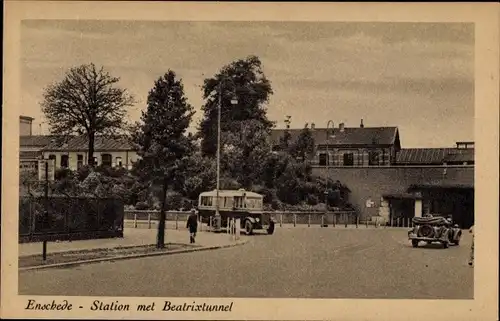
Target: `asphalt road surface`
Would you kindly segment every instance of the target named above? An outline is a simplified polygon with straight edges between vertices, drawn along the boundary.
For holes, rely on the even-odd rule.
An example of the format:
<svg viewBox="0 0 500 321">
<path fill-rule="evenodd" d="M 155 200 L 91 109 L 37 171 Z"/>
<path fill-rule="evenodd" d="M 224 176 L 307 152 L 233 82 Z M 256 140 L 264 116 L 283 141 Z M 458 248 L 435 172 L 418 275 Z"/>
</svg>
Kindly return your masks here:
<svg viewBox="0 0 500 321">
<path fill-rule="evenodd" d="M 277 228 L 275 235 L 256 235 L 245 245 L 226 249 L 92 264 L 69 268 L 19 272 L 19 294 L 46 295 L 184 297 L 207 297 L 338 298 L 473 299 L 473 269 L 467 265 L 471 239 L 470 234 L 464 233 L 461 245 L 443 249 L 438 245 L 423 245 L 413 249 L 407 239 L 407 229 L 368 229 L 316 228 L 299 227 L 295 228 Z"/>
</svg>

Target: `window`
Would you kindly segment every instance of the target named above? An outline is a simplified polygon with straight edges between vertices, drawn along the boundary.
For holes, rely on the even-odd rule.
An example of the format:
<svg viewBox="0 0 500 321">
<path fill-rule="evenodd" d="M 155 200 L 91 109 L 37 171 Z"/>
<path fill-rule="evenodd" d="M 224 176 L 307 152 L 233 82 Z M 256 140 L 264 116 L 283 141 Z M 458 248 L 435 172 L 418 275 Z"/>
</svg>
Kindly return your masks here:
<svg viewBox="0 0 500 321">
<path fill-rule="evenodd" d="M 69 156 L 67 155 L 61 155 L 60 166 L 63 168 L 67 168 L 68 166 L 69 160 Z"/>
<path fill-rule="evenodd" d="M 51 159 L 56 160 L 56 155 L 52 154 L 50 156 L 49 154 L 49 159 L 51 160 L 53 160 Z"/>
<path fill-rule="evenodd" d="M 329 161 L 328 158 L 328 154 L 324 153 L 320 153 L 319 156 L 319 165 L 321 166 L 325 166 L 327 165 Z"/>
<path fill-rule="evenodd" d="M 211 206 L 212 204 L 212 197 L 203 196 L 201 199 L 201 205 L 204 206 Z"/>
<path fill-rule="evenodd" d="M 372 166 L 376 166 L 380 164 L 380 153 L 377 151 L 370 151 L 369 154 L 369 165 Z"/>
<path fill-rule="evenodd" d="M 346 166 L 353 166 L 354 164 L 354 153 L 344 153 L 343 158 L 343 165 Z"/>
<path fill-rule="evenodd" d="M 389 156 L 389 155 L 385 149 L 383 149 L 382 152 L 382 156 L 379 162 L 380 165 L 387 165 L 389 160 L 387 159 Z"/>
<path fill-rule="evenodd" d="M 122 162 L 122 158 L 120 157 L 116 157 L 116 166 L 121 167 L 123 166 Z"/>
<path fill-rule="evenodd" d="M 83 155 L 79 154 L 77 156 L 77 169 L 81 169 L 79 168 L 83 167 Z"/>
<path fill-rule="evenodd" d="M 244 198 L 236 196 L 238 197 L 235 197 L 234 202 L 235 203 L 234 206 L 238 208 L 242 208 L 243 206 L 243 199 Z"/>
<path fill-rule="evenodd" d="M 102 166 L 106 166 L 111 167 L 112 165 L 112 156 L 109 154 L 103 154 L 101 155 L 102 161 Z"/>
</svg>

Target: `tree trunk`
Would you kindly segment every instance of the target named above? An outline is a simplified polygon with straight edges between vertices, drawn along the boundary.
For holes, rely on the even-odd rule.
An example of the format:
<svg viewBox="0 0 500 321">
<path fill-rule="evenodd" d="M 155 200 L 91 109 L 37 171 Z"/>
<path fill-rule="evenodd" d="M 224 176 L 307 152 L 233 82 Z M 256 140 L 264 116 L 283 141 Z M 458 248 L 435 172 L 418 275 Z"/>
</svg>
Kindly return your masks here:
<svg viewBox="0 0 500 321">
<path fill-rule="evenodd" d="M 165 247 L 165 236 L 166 214 L 166 210 L 165 212 L 167 196 L 168 185 L 166 180 L 164 180 L 163 185 L 163 197 L 159 220 L 157 238 L 157 243 L 156 248 L 161 249 Z"/>
<path fill-rule="evenodd" d="M 93 158 L 94 153 L 95 135 L 94 133 L 89 133 L 88 138 L 88 165 L 93 168 L 95 164 L 94 163 L 94 156 Z"/>
</svg>

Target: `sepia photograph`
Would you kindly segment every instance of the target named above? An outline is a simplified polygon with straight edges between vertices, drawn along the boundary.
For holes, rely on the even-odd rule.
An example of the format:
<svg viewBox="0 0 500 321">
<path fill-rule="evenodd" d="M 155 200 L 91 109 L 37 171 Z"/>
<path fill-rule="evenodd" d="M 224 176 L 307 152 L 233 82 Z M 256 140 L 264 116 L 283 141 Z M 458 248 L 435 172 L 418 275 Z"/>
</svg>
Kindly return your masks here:
<svg viewBox="0 0 500 321">
<path fill-rule="evenodd" d="M 16 151 L 8 170 L 20 169 L 8 179 L 11 198 L 6 199 L 4 178 L 2 197 L 18 215 L 2 210 L 2 253 L 9 225 L 9 242 L 17 272 L 14 286 L 21 313 L 83 312 L 92 317 L 118 318 L 133 312 L 135 318 L 150 312 L 161 318 L 193 317 L 227 319 L 240 306 L 252 299 L 366 299 L 432 302 L 432 306 L 449 301 L 471 305 L 463 319 L 481 319 L 472 307 L 478 297 L 477 270 L 487 263 L 484 256 L 476 262 L 478 248 L 499 237 L 476 231 L 478 223 L 498 225 L 498 208 L 479 207 L 478 190 L 478 150 L 491 149 L 490 158 L 498 160 L 498 142 L 483 143 L 486 125 L 478 123 L 490 109 L 498 109 L 498 95 L 485 101 L 496 105 L 478 107 L 478 96 L 486 93 L 477 86 L 477 76 L 490 70 L 478 67 L 478 25 L 471 21 L 393 20 L 231 19 L 128 18 L 56 17 L 19 19 L 17 28 L 16 104 L 8 113 L 9 133 L 2 133 Z M 271 302 L 263 314 L 246 318 L 271 318 Z M 490 202 L 498 196 L 490 189 Z M 85 296 L 85 303 L 73 300 Z"/>
</svg>

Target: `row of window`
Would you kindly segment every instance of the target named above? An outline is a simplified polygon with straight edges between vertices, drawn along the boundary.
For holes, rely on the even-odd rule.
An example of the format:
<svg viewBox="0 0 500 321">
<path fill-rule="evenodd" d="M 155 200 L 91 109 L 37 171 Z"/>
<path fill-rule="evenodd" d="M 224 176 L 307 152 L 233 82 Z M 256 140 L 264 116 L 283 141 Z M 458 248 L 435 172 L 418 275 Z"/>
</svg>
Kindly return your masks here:
<svg viewBox="0 0 500 321">
<path fill-rule="evenodd" d="M 334 165 L 349 166 L 353 166 L 357 165 L 361 166 L 365 165 L 362 153 L 349 152 L 345 152 L 341 154 L 341 159 L 339 160 L 339 164 Z M 368 152 L 368 165 L 371 166 L 388 165 L 387 153 L 385 150 L 381 152 L 379 151 L 372 151 Z M 333 163 L 329 158 L 329 155 L 326 153 L 319 153 L 319 165 L 325 166 Z"/>
<path fill-rule="evenodd" d="M 112 167 L 112 155 L 110 154 L 101 154 L 101 164 L 99 164 L 98 159 L 97 157 L 94 157 L 94 163 L 97 167 L 97 165 L 108 166 Z M 60 167 L 64 168 L 68 168 L 69 166 L 69 155 L 61 155 L 60 162 Z M 77 157 L 77 169 L 81 168 L 84 164 L 84 157 L 82 154 L 78 154 Z M 123 165 L 122 158 L 120 157 L 116 157 L 115 160 L 116 166 L 122 167 Z M 56 155 L 52 154 L 50 154 L 48 158 L 56 160 Z"/>
<path fill-rule="evenodd" d="M 225 208 L 262 208 L 262 200 L 259 198 L 254 198 L 248 197 L 245 199 L 242 197 L 237 196 L 235 197 L 219 197 L 220 202 L 218 207 Z M 200 202 L 200 206 L 206 206 L 210 207 L 212 206 L 216 206 L 216 197 L 208 196 L 202 196 Z"/>
</svg>

